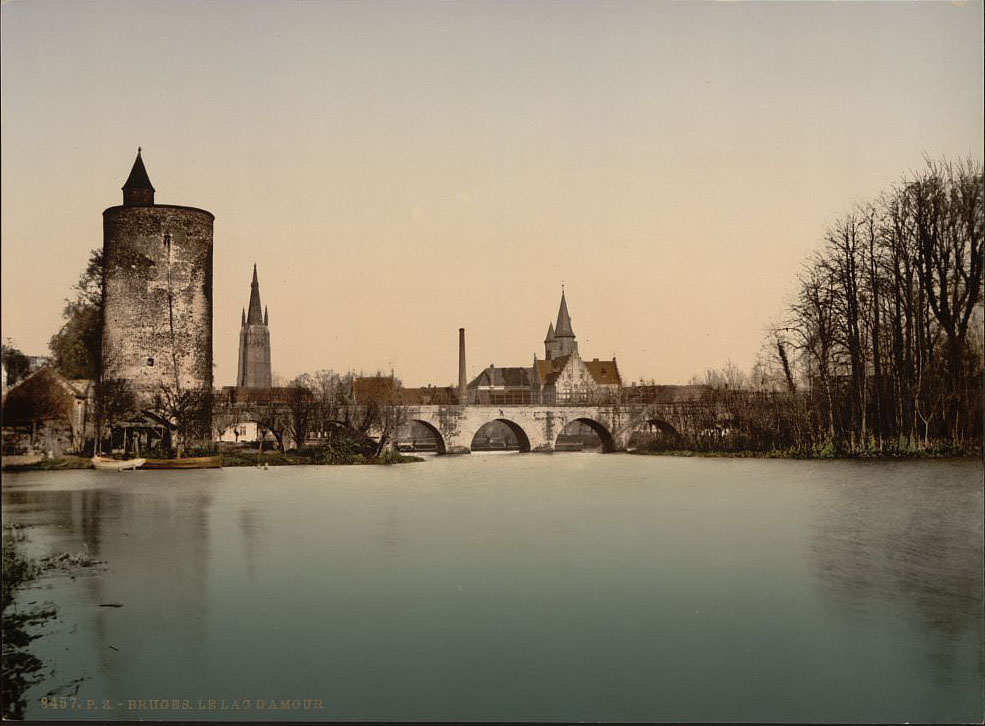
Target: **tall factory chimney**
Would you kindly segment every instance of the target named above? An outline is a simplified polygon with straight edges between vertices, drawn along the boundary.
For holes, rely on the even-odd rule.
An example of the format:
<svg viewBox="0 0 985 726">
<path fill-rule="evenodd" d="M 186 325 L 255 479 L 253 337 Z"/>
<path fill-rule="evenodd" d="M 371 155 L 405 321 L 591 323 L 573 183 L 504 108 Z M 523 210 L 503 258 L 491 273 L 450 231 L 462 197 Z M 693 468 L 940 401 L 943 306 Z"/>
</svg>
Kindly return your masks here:
<svg viewBox="0 0 985 726">
<path fill-rule="evenodd" d="M 459 405 L 466 405 L 468 402 L 468 396 L 466 376 L 465 339 L 465 328 L 459 328 L 459 371 L 458 394 L 458 401 Z"/>
</svg>

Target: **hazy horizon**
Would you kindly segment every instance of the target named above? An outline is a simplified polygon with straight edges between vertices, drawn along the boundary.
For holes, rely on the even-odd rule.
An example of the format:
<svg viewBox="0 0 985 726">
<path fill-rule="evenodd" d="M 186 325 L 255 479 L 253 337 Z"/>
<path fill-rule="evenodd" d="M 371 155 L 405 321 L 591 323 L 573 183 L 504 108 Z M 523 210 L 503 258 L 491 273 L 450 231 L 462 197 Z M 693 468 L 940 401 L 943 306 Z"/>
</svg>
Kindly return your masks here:
<svg viewBox="0 0 985 726">
<path fill-rule="evenodd" d="M 241 309 L 248 303 L 253 263 L 257 262 L 262 302 L 269 308 L 273 371 L 283 380 L 317 369 L 393 372 L 409 386 L 455 382 L 458 327 L 466 327 L 469 379 L 487 365 L 530 365 L 557 313 L 562 281 L 582 357 L 617 358 L 625 382 L 683 383 L 730 360 L 746 371 L 754 364 L 766 328 L 784 309 L 798 272 L 832 221 L 932 159 L 984 156 L 982 3 L 904 2 L 368 2 L 214 1 L 205 3 L 15 0 L 2 4 L 2 333 L 28 354 L 43 354 L 90 251 L 102 245 L 102 210 L 122 202 L 121 190 L 139 145 L 159 203 L 200 207 L 215 214 L 214 288 L 215 386 L 234 384 Z"/>
</svg>

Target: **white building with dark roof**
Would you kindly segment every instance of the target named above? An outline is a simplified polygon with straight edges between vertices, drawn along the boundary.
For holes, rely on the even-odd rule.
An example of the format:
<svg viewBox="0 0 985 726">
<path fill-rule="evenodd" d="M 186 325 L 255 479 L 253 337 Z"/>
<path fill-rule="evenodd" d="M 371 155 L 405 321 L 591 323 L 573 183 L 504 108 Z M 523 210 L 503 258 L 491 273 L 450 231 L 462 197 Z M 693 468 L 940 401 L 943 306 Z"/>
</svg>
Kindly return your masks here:
<svg viewBox="0 0 985 726">
<path fill-rule="evenodd" d="M 588 403 L 613 401 L 618 398 L 622 382 L 615 358 L 608 360 L 593 359 L 585 362 L 580 355 L 563 290 L 556 322 L 550 323 L 545 341 L 545 359 L 540 360 L 535 356 L 531 367 L 514 367 L 490 365 L 468 384 L 469 403 L 506 405 L 513 404 L 550 404 L 571 402 Z"/>
</svg>

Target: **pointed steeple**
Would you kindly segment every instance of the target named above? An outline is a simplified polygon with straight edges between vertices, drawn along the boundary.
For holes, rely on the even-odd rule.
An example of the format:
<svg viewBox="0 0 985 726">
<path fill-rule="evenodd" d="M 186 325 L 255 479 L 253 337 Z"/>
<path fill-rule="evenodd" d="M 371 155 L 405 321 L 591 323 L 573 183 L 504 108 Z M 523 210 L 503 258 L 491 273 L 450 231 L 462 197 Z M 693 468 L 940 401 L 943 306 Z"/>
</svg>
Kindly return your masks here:
<svg viewBox="0 0 985 726">
<path fill-rule="evenodd" d="M 564 292 L 562 288 L 562 295 L 556 324 L 554 332 L 556 338 L 575 338 L 571 325 L 571 322 L 566 303 Z"/>
<path fill-rule="evenodd" d="M 155 190 L 151 183 L 142 159 L 140 146 L 137 155 L 129 176 L 122 188 L 125 206 L 153 206 Z"/>
<path fill-rule="evenodd" d="M 248 309 L 247 324 L 252 325 L 258 325 L 263 324 L 263 316 L 259 292 L 259 288 L 256 263 L 254 264 L 253 275 L 251 286 L 251 295 Z"/>
<path fill-rule="evenodd" d="M 267 306 L 264 306 L 264 324 L 265 326 L 269 325 L 269 321 L 268 312 Z"/>
<path fill-rule="evenodd" d="M 245 326 L 246 324 L 246 314 L 245 307 L 244 309 L 243 307 L 242 312 L 241 326 Z"/>
<path fill-rule="evenodd" d="M 555 339 L 555 331 L 553 323 L 549 323 L 549 328 L 546 336 L 544 342 L 549 343 Z"/>
</svg>

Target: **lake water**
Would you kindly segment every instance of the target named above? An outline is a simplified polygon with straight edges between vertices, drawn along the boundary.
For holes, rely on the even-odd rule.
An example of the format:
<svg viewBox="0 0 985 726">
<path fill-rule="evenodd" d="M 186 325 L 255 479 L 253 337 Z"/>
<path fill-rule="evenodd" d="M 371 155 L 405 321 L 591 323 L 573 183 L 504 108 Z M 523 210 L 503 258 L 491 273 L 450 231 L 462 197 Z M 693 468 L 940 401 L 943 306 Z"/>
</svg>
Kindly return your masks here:
<svg viewBox="0 0 985 726">
<path fill-rule="evenodd" d="M 983 467 L 976 461 L 814 462 L 563 454 L 491 454 L 437 458 L 417 465 L 114 473 L 87 471 L 4 475 L 4 522 L 26 526 L 30 554 L 86 551 L 106 564 L 71 574 L 47 574 L 20 599 L 55 603 L 59 613 L 33 648 L 55 672 L 30 693 L 28 718 L 385 719 L 731 721 L 980 721 L 983 717 Z M 42 710 L 40 697 L 57 685 L 94 710 Z"/>
</svg>

